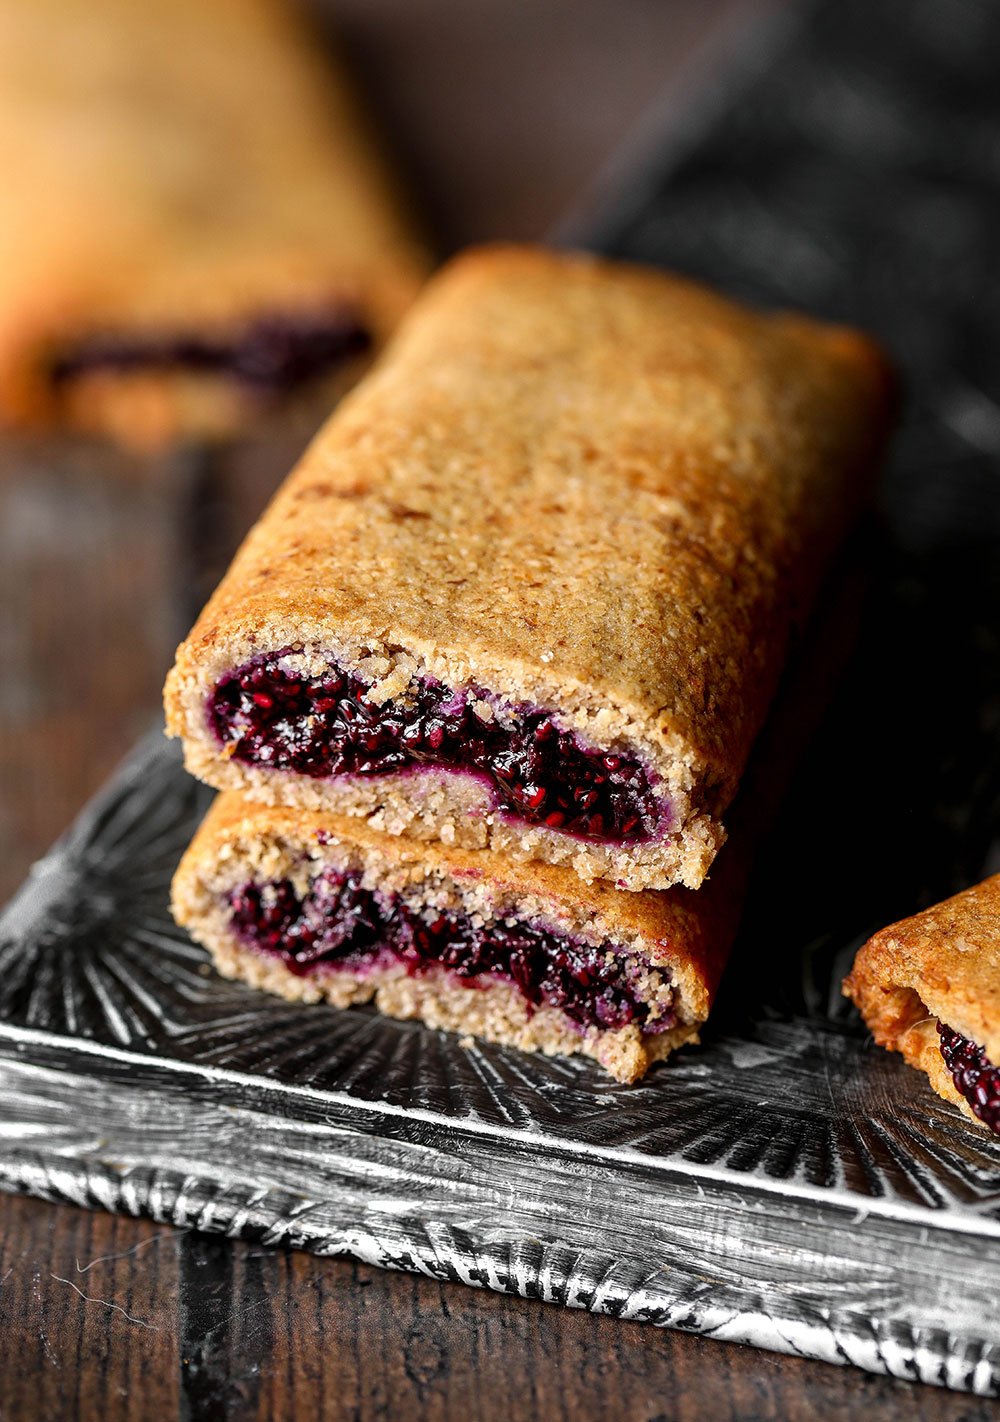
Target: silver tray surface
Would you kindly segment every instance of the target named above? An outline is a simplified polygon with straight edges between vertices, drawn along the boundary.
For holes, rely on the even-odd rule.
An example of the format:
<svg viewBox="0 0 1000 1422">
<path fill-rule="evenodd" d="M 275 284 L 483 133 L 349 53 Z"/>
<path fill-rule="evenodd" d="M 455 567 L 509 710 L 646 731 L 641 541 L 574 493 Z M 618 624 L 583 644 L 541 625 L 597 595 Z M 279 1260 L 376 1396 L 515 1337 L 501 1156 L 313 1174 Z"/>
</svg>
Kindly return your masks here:
<svg viewBox="0 0 1000 1422">
<path fill-rule="evenodd" d="M 1000 312 L 992 269 L 1000 212 L 988 138 L 1000 125 L 992 57 L 1000 18 L 985 0 L 840 0 L 800 11 L 800 24 L 776 34 L 770 64 L 756 56 L 737 101 L 621 192 L 593 244 L 622 255 L 678 265 L 765 302 L 801 304 L 874 326 L 901 360 L 910 394 L 883 500 L 883 525 L 869 607 L 859 646 L 758 866 L 744 929 L 706 1038 L 630 1089 L 611 1083 L 592 1063 L 532 1057 L 381 1019 L 368 1009 L 297 1008 L 219 979 L 167 913 L 168 880 L 208 801 L 158 734 L 147 741 L 31 876 L 0 919 L 0 1187 L 366 1261 L 986 1394 L 1000 1393 L 1000 1143 L 977 1131 L 896 1058 L 875 1049 L 838 992 L 841 976 L 867 933 L 1000 867 L 1000 433 L 989 391 L 1000 391 Z"/>
<path fill-rule="evenodd" d="M 370 1262 L 985 1393 L 1000 1389 L 1000 1144 L 974 1129 L 895 1058 L 874 1050 L 832 993 L 845 957 L 821 941 L 799 953 L 798 1012 L 749 998 L 739 970 L 703 1047 L 684 1052 L 637 1087 L 620 1087 L 588 1062 L 534 1057 L 387 1020 L 370 1011 L 295 1007 L 218 978 L 166 912 L 168 879 L 207 801 L 180 768 L 175 750 L 157 737 L 149 740 L 31 876 L 0 921 L 0 1187 Z M 745 966 L 760 949 L 782 964 L 751 912 L 739 959 Z"/>
</svg>

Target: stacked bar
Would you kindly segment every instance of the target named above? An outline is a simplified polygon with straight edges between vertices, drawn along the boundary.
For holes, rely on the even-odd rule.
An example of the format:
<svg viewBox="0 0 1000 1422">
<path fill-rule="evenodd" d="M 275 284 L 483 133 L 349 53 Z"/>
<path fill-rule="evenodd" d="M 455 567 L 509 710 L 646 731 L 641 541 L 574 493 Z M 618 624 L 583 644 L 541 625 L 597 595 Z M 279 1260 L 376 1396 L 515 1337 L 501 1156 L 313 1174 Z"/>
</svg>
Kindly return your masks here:
<svg viewBox="0 0 1000 1422">
<path fill-rule="evenodd" d="M 150 447 L 172 438 L 233 433 L 262 405 L 318 384 L 326 403 L 359 373 L 359 361 L 382 341 L 415 295 L 429 262 L 340 68 L 295 21 L 292 5 L 274 0 L 5 0 L 0 15 L 0 422 L 9 427 L 68 425 Z"/>
<path fill-rule="evenodd" d="M 166 687 L 168 732 L 183 738 L 188 769 L 224 791 L 177 872 L 174 912 L 228 972 L 293 997 L 347 1003 L 374 998 L 381 1010 L 544 1051 L 585 1051 L 625 1081 L 696 1034 L 707 1015 L 735 929 L 748 843 L 726 850 L 710 886 L 701 887 L 725 836 L 724 823 L 794 644 L 799 641 L 826 573 L 868 493 L 888 429 L 892 389 L 882 357 L 862 335 L 788 315 L 757 315 L 680 278 L 585 257 L 499 247 L 465 255 L 432 282 L 377 368 L 334 415 L 253 531 L 178 655 Z"/>
</svg>

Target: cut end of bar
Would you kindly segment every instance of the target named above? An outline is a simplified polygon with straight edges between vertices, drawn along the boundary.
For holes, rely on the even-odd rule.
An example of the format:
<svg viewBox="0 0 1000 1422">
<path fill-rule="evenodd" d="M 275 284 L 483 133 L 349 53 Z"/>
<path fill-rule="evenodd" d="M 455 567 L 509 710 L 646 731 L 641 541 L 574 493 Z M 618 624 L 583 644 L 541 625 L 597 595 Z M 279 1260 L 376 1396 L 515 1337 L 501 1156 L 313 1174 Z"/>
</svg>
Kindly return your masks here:
<svg viewBox="0 0 1000 1422">
<path fill-rule="evenodd" d="M 167 686 L 168 732 L 185 736 L 188 769 L 219 788 L 242 789 L 259 801 L 362 816 L 385 832 L 469 847 L 495 847 L 518 857 L 568 865 L 586 881 L 603 877 L 631 890 L 700 885 L 724 836 L 721 825 L 696 802 L 703 787 L 679 748 L 637 741 L 627 717 L 587 700 L 560 697 L 557 708 L 545 700 L 545 688 L 507 683 L 500 688 L 440 665 L 432 671 L 407 652 L 333 649 L 303 641 L 227 663 L 223 651 L 185 676 L 182 656 Z"/>
<path fill-rule="evenodd" d="M 655 790 L 652 770 L 637 757 L 586 743 L 550 712 L 529 704 L 508 704 L 479 686 L 456 691 L 429 677 L 409 677 L 396 694 L 383 681 L 379 689 L 330 658 L 321 670 L 291 648 L 258 657 L 219 679 L 210 697 L 207 719 L 223 753 L 231 760 L 326 781 L 343 776 L 379 776 L 391 771 L 435 769 L 475 776 L 484 783 L 493 807 L 504 817 L 604 844 L 640 843 L 657 838 L 669 824 L 669 801 Z"/>
<path fill-rule="evenodd" d="M 901 1054 L 908 1065 L 926 1074 L 933 1089 L 975 1124 L 1000 1136 L 1000 1070 L 989 1058 L 984 1048 L 951 1027 L 930 1009 L 914 986 L 875 980 L 869 975 L 861 948 L 853 970 L 844 983 L 844 994 L 854 1001 L 878 1045 Z"/>
<path fill-rule="evenodd" d="M 979 1125 L 1000 1134 L 1000 877 L 996 875 L 875 934 L 859 950 L 842 990 L 856 1004 L 878 1044 L 901 1053 L 909 1064 L 926 1073 L 934 1089 Z"/>
<path fill-rule="evenodd" d="M 208 320 L 201 326 L 174 327 L 167 322 L 122 321 L 48 342 L 38 355 L 36 376 L 26 394 L 25 423 L 50 424 L 116 439 L 125 447 L 157 451 L 179 437 L 222 438 L 241 431 L 248 418 L 260 418 L 293 402 L 306 402 L 321 395 L 325 404 L 343 394 L 358 377 L 378 337 L 355 303 L 319 304 L 308 307 L 273 308 L 230 321 Z"/>
<path fill-rule="evenodd" d="M 616 922 L 574 896 L 546 893 L 537 872 L 525 877 L 487 855 L 423 856 L 383 835 L 350 840 L 350 821 L 337 820 L 341 834 L 335 838 L 312 817 L 251 807 L 242 819 L 239 803 L 214 810 L 182 862 L 174 883 L 173 908 L 177 921 L 210 950 L 221 973 L 301 1002 L 327 1001 L 341 1007 L 372 1001 L 383 1012 L 529 1050 L 592 1056 L 620 1081 L 633 1081 L 678 1045 L 695 1040 L 709 1003 L 703 981 L 658 919 L 645 933 L 633 922 Z"/>
<path fill-rule="evenodd" d="M 551 926 L 518 917 L 512 904 L 503 914 L 489 919 L 467 904 L 446 909 L 405 895 L 368 888 L 359 869 L 329 867 L 312 877 L 302 893 L 289 878 L 275 882 L 251 879 L 230 890 L 223 905 L 233 937 L 249 950 L 278 958 L 296 976 L 310 977 L 345 970 L 358 975 L 399 967 L 410 977 L 423 977 L 438 969 L 470 987 L 482 987 L 499 980 L 519 990 L 529 1016 L 542 1007 L 555 1007 L 581 1029 L 638 1026 L 649 1033 L 675 1026 L 674 995 L 668 973 L 633 955 L 616 954 L 611 947 L 583 940 Z"/>
<path fill-rule="evenodd" d="M 899 1052 L 910 1066 L 924 1072 L 935 1092 L 958 1107 L 974 1124 L 1000 1136 L 1000 1067 L 993 1064 L 982 1047 L 953 1029 L 934 1015 L 913 988 L 896 986 L 862 985 L 853 974 L 845 983 L 845 992 L 858 1006 L 878 1045 Z"/>
<path fill-rule="evenodd" d="M 990 1061 L 983 1048 L 939 1021 L 940 1052 L 955 1087 L 976 1118 L 994 1134 L 1000 1135 L 1000 1067 Z"/>
</svg>

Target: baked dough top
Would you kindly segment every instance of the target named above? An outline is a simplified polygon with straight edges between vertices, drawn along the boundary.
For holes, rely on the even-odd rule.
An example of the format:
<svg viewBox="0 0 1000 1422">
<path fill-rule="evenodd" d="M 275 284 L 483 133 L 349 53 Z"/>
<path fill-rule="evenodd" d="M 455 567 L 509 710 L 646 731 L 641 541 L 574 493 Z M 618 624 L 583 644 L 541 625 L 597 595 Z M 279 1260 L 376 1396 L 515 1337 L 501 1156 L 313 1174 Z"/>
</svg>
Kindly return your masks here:
<svg viewBox="0 0 1000 1422">
<path fill-rule="evenodd" d="M 430 667 L 443 663 L 540 697 L 553 686 L 561 699 L 615 708 L 655 743 L 678 744 L 729 801 L 772 699 L 794 630 L 805 619 L 829 559 L 864 497 L 883 446 L 892 402 L 886 363 L 867 337 L 790 314 L 757 314 L 678 276 L 583 256 L 501 246 L 466 253 L 429 284 L 380 364 L 325 426 L 248 540 L 178 656 L 181 675 L 230 639 L 265 649 L 305 635 L 410 651 Z"/>
</svg>

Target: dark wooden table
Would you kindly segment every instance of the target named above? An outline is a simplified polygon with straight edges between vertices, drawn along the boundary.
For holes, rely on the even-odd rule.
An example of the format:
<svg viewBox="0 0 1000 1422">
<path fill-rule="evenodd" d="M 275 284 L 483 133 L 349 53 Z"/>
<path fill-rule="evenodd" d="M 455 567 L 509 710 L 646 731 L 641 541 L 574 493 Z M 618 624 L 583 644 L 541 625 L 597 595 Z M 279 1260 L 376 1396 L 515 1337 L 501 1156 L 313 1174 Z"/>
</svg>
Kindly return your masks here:
<svg viewBox="0 0 1000 1422">
<path fill-rule="evenodd" d="M 394 1418 L 613 1419 L 854 1419 L 983 1419 L 998 1414 L 990 1404 L 839 1369 L 337 1261 L 274 1251 L 0 1195 L 0 1422 L 94 1419 Z M 194 600 L 192 540 L 202 564 L 216 564 L 241 534 L 310 431 L 305 419 L 268 430 L 216 470 L 216 507 L 192 527 L 190 468 L 182 455 L 145 465 L 100 448 L 7 441 L 0 455 L 0 896 L 4 897 L 156 715 L 161 679 Z M 594 180 L 624 143 L 640 151 L 648 115 L 689 91 L 714 27 L 764 8 L 755 0 L 526 0 L 339 0 L 329 6 L 447 245 L 489 236 L 534 237 L 594 192 Z"/>
</svg>

